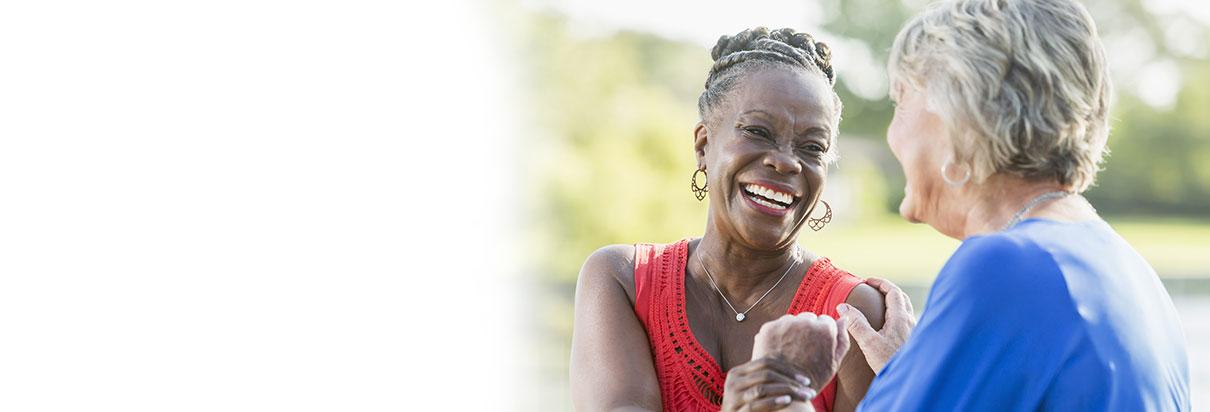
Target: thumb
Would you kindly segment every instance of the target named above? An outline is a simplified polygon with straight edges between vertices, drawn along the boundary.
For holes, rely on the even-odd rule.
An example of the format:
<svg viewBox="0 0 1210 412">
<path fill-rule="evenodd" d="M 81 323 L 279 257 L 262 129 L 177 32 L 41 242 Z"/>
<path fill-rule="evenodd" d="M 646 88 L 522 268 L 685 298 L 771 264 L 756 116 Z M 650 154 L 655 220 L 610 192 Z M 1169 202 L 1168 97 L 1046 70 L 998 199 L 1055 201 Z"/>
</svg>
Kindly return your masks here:
<svg viewBox="0 0 1210 412">
<path fill-rule="evenodd" d="M 837 306 L 837 310 L 847 325 L 847 330 L 860 347 L 865 347 L 879 337 L 877 332 L 870 326 L 865 315 L 858 309 L 846 303 L 843 303 Z"/>
<path fill-rule="evenodd" d="M 835 362 L 839 363 L 843 358 L 850 348 L 850 341 L 849 334 L 847 330 L 849 321 L 843 317 L 836 318 L 837 328 L 836 344 L 834 358 Z"/>
</svg>

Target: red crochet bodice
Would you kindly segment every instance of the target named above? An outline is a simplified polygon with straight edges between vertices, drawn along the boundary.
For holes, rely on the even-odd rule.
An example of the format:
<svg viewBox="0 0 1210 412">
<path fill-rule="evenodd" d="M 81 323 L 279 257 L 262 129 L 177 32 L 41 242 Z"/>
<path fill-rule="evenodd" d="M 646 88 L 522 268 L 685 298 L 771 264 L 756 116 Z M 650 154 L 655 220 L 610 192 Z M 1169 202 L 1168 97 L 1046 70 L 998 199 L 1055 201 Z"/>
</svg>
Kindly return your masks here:
<svg viewBox="0 0 1210 412">
<path fill-rule="evenodd" d="M 715 360 L 701 345 L 690 330 L 685 310 L 685 283 L 688 252 L 688 238 L 672 244 L 636 244 L 635 277 L 636 296 L 635 309 L 648 334 L 658 378 L 664 411 L 719 411 L 726 374 Z M 787 313 L 794 314 L 809 312 L 837 317 L 835 306 L 846 301 L 849 292 L 863 280 L 833 266 L 827 258 L 819 258 L 809 267 L 794 297 Z M 813 402 L 817 411 L 831 411 L 835 396 L 835 382 L 830 382 Z"/>
</svg>

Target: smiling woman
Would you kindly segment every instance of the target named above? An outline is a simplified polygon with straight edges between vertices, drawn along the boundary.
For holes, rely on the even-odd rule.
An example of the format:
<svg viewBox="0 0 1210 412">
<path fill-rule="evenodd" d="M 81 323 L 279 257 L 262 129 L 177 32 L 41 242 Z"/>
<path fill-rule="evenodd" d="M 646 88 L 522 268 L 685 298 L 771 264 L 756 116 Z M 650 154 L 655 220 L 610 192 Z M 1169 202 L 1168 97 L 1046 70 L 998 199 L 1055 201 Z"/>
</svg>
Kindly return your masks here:
<svg viewBox="0 0 1210 412">
<path fill-rule="evenodd" d="M 831 371 L 810 370 L 792 359 L 759 356 L 754 360 L 754 338 L 765 323 L 789 314 L 807 313 L 837 317 L 836 306 L 847 302 L 870 314 L 869 323 L 880 328 L 884 311 L 882 296 L 855 276 L 831 265 L 829 260 L 797 246 L 803 223 L 818 231 L 830 220 L 831 208 L 820 199 L 829 166 L 836 160 L 835 140 L 841 111 L 828 47 L 802 32 L 757 28 L 721 38 L 711 53 L 714 61 L 699 101 L 700 122 L 693 128 L 693 148 L 698 163 L 690 184 L 699 200 L 710 198 L 704 236 L 666 244 L 636 244 L 605 246 L 587 258 L 577 285 L 571 370 L 575 405 L 580 410 L 636 409 L 641 410 L 762 410 L 811 405 L 818 410 L 853 410 L 864 395 L 874 375 L 860 350 L 849 351 L 833 381 Z"/>
</svg>

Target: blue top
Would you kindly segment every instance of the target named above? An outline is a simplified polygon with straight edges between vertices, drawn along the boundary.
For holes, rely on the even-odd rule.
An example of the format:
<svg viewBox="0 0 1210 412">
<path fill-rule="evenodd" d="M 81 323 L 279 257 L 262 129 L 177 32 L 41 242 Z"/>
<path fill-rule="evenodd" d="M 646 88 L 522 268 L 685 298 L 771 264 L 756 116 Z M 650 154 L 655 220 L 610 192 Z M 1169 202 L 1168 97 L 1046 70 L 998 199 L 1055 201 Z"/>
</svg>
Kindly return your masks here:
<svg viewBox="0 0 1210 412">
<path fill-rule="evenodd" d="M 1031 218 L 1004 232 L 967 238 L 944 266 L 933 285 L 923 313 L 913 333 L 873 382 L 859 409 L 866 411 L 913 411 L 926 410 L 1185 411 L 1190 409 L 1188 365 L 1185 340 L 1174 305 L 1151 266 L 1123 239 L 1101 220 L 1074 223 Z"/>
</svg>

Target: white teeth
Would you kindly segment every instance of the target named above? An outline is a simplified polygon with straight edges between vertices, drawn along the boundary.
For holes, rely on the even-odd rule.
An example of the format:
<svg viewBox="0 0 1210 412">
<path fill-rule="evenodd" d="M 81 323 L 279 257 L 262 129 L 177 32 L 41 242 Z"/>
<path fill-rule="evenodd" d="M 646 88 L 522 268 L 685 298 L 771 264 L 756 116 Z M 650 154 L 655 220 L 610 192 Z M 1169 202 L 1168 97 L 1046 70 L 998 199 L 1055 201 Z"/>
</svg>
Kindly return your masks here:
<svg viewBox="0 0 1210 412">
<path fill-rule="evenodd" d="M 778 210 L 782 210 L 786 209 L 786 207 L 766 201 L 762 199 L 756 198 L 751 199 L 761 205 L 774 209 Z"/>
<path fill-rule="evenodd" d="M 778 201 L 783 203 L 787 203 L 787 204 L 792 202 L 792 197 L 787 194 L 779 192 L 773 192 L 771 198 Z"/>
<path fill-rule="evenodd" d="M 764 187 L 753 184 L 750 184 L 744 187 L 749 191 L 755 194 L 784 203 L 789 204 L 793 202 L 793 196 L 789 194 L 772 190 Z"/>
</svg>

